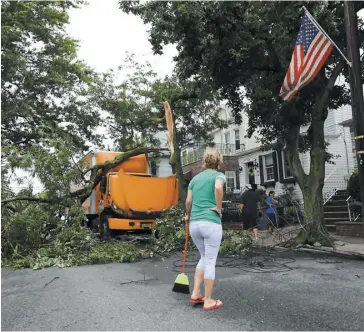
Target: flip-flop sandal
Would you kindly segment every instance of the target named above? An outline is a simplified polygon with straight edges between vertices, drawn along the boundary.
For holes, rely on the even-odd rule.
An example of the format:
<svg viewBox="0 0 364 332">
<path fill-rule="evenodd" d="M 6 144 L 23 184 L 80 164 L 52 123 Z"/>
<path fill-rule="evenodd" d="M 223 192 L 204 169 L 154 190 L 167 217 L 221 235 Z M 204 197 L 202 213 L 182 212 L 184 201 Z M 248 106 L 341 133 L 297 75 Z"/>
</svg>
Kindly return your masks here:
<svg viewBox="0 0 364 332">
<path fill-rule="evenodd" d="M 204 303 L 204 299 L 202 296 L 201 298 L 195 299 L 190 299 L 190 303 L 195 304 L 202 304 Z"/>
<path fill-rule="evenodd" d="M 216 300 L 216 304 L 213 306 L 207 307 L 203 307 L 203 310 L 206 311 L 214 310 L 220 308 L 224 306 L 224 305 L 221 301 L 221 304 L 217 304 L 219 303 L 217 302 L 221 300 Z"/>
</svg>

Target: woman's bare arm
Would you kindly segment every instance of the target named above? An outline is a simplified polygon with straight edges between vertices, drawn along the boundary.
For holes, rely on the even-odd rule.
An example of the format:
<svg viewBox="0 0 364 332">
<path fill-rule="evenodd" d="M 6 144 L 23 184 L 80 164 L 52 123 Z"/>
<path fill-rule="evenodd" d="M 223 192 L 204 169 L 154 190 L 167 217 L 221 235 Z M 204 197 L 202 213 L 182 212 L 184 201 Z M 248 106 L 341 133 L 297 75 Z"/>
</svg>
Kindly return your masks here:
<svg viewBox="0 0 364 332">
<path fill-rule="evenodd" d="M 223 180 L 217 179 L 215 182 L 215 193 L 216 207 L 220 212 L 222 209 L 222 204 L 223 196 L 224 192 L 223 191 L 224 184 Z"/>
<path fill-rule="evenodd" d="M 192 195 L 192 190 L 188 190 L 186 201 L 185 203 L 186 207 L 186 215 L 189 220 L 189 218 L 191 213 L 192 203 L 193 198 Z"/>
</svg>

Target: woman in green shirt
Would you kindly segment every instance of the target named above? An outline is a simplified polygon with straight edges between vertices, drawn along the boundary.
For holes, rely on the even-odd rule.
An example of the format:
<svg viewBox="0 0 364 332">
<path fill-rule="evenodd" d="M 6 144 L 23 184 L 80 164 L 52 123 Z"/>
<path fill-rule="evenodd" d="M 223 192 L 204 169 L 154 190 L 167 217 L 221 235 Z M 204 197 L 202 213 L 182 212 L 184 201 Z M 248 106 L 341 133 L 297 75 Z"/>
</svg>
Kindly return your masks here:
<svg viewBox="0 0 364 332">
<path fill-rule="evenodd" d="M 222 307 L 223 303 L 219 300 L 212 299 L 212 295 L 215 278 L 215 268 L 222 237 L 222 227 L 221 223 L 223 191 L 223 188 L 226 181 L 225 175 L 219 171 L 222 164 L 222 155 L 213 148 L 208 148 L 205 153 L 203 160 L 205 170 L 194 177 L 189 185 L 186 203 L 186 222 L 190 222 L 190 234 L 192 239 L 199 251 L 201 257 L 196 268 L 194 280 L 194 287 L 190 301 L 193 303 L 204 303 L 203 310 L 212 310 Z M 201 294 L 201 286 L 203 281 L 205 290 L 204 297 Z"/>
</svg>

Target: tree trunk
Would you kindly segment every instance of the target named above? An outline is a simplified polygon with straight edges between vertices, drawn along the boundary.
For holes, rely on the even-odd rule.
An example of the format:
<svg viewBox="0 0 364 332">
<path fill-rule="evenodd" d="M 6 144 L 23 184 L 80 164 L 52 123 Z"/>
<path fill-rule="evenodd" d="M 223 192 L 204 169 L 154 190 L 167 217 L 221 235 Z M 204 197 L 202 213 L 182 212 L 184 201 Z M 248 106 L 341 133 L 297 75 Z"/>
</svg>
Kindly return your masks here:
<svg viewBox="0 0 364 332">
<path fill-rule="evenodd" d="M 170 160 L 170 164 L 174 174 L 175 172 L 178 180 L 179 190 L 179 200 L 183 205 L 186 199 L 186 198 L 185 177 L 184 179 L 183 170 L 181 164 L 180 150 L 177 144 L 175 144 L 175 139 L 174 142 L 174 152 L 171 156 Z"/>
<path fill-rule="evenodd" d="M 317 242 L 327 246 L 332 245 L 329 235 L 324 224 L 323 201 L 323 197 L 322 193 L 324 184 L 326 154 L 324 136 L 324 120 L 316 118 L 312 123 L 311 127 L 312 133 L 312 148 L 310 152 L 310 171 L 307 175 L 303 169 L 302 164 L 299 158 L 299 127 L 292 128 L 291 135 L 292 139 L 287 144 L 289 161 L 293 174 L 299 185 L 303 195 L 304 205 L 304 221 L 303 228 L 297 237 L 291 244 L 313 244 Z"/>
<path fill-rule="evenodd" d="M 177 136 L 177 129 L 176 127 L 174 114 L 172 113 L 173 131 L 173 147 L 174 151 L 171 155 L 170 160 L 169 162 L 172 168 L 173 173 L 177 173 L 176 174 L 178 180 L 179 190 L 179 202 L 183 204 L 185 203 L 186 197 L 187 195 L 185 186 L 185 182 L 186 182 L 184 177 L 183 172 L 181 161 L 181 153 Z M 172 101 L 171 105 L 171 107 L 173 113 L 173 108 L 174 104 Z"/>
<path fill-rule="evenodd" d="M 323 198 L 322 193 L 323 185 L 318 182 L 317 176 L 310 174 L 309 177 L 308 185 L 304 187 L 302 191 L 303 195 L 304 203 L 304 216 L 305 220 L 303 228 L 297 238 L 295 242 L 302 244 L 308 244 L 312 245 L 316 242 L 318 242 L 322 245 L 328 246 L 332 244 L 330 240 L 329 235 L 324 224 L 323 202 Z"/>
</svg>

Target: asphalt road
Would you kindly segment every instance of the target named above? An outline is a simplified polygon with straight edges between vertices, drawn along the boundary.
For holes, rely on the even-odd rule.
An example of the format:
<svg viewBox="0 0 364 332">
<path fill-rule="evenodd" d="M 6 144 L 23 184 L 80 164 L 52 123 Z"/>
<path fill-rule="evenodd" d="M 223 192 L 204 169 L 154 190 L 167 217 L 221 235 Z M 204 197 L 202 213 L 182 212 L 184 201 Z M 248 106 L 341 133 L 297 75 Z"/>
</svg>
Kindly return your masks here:
<svg viewBox="0 0 364 332">
<path fill-rule="evenodd" d="M 255 252 L 240 260 L 220 259 L 217 274 L 218 279 L 215 295 L 225 303 L 225 307 L 214 312 L 203 312 L 200 306 L 193 306 L 188 303 L 188 296 L 171 292 L 175 277 L 178 273 L 178 263 L 174 262 L 179 256 L 163 260 L 156 258 L 133 264 L 114 264 L 62 269 L 52 268 L 39 271 L 2 269 L 2 319 L 1 324 L 2 330 L 89 330 L 210 330 L 362 330 L 364 326 L 364 261 L 352 260 L 309 254 L 285 252 Z M 187 270 L 192 271 L 193 260 Z"/>
</svg>

